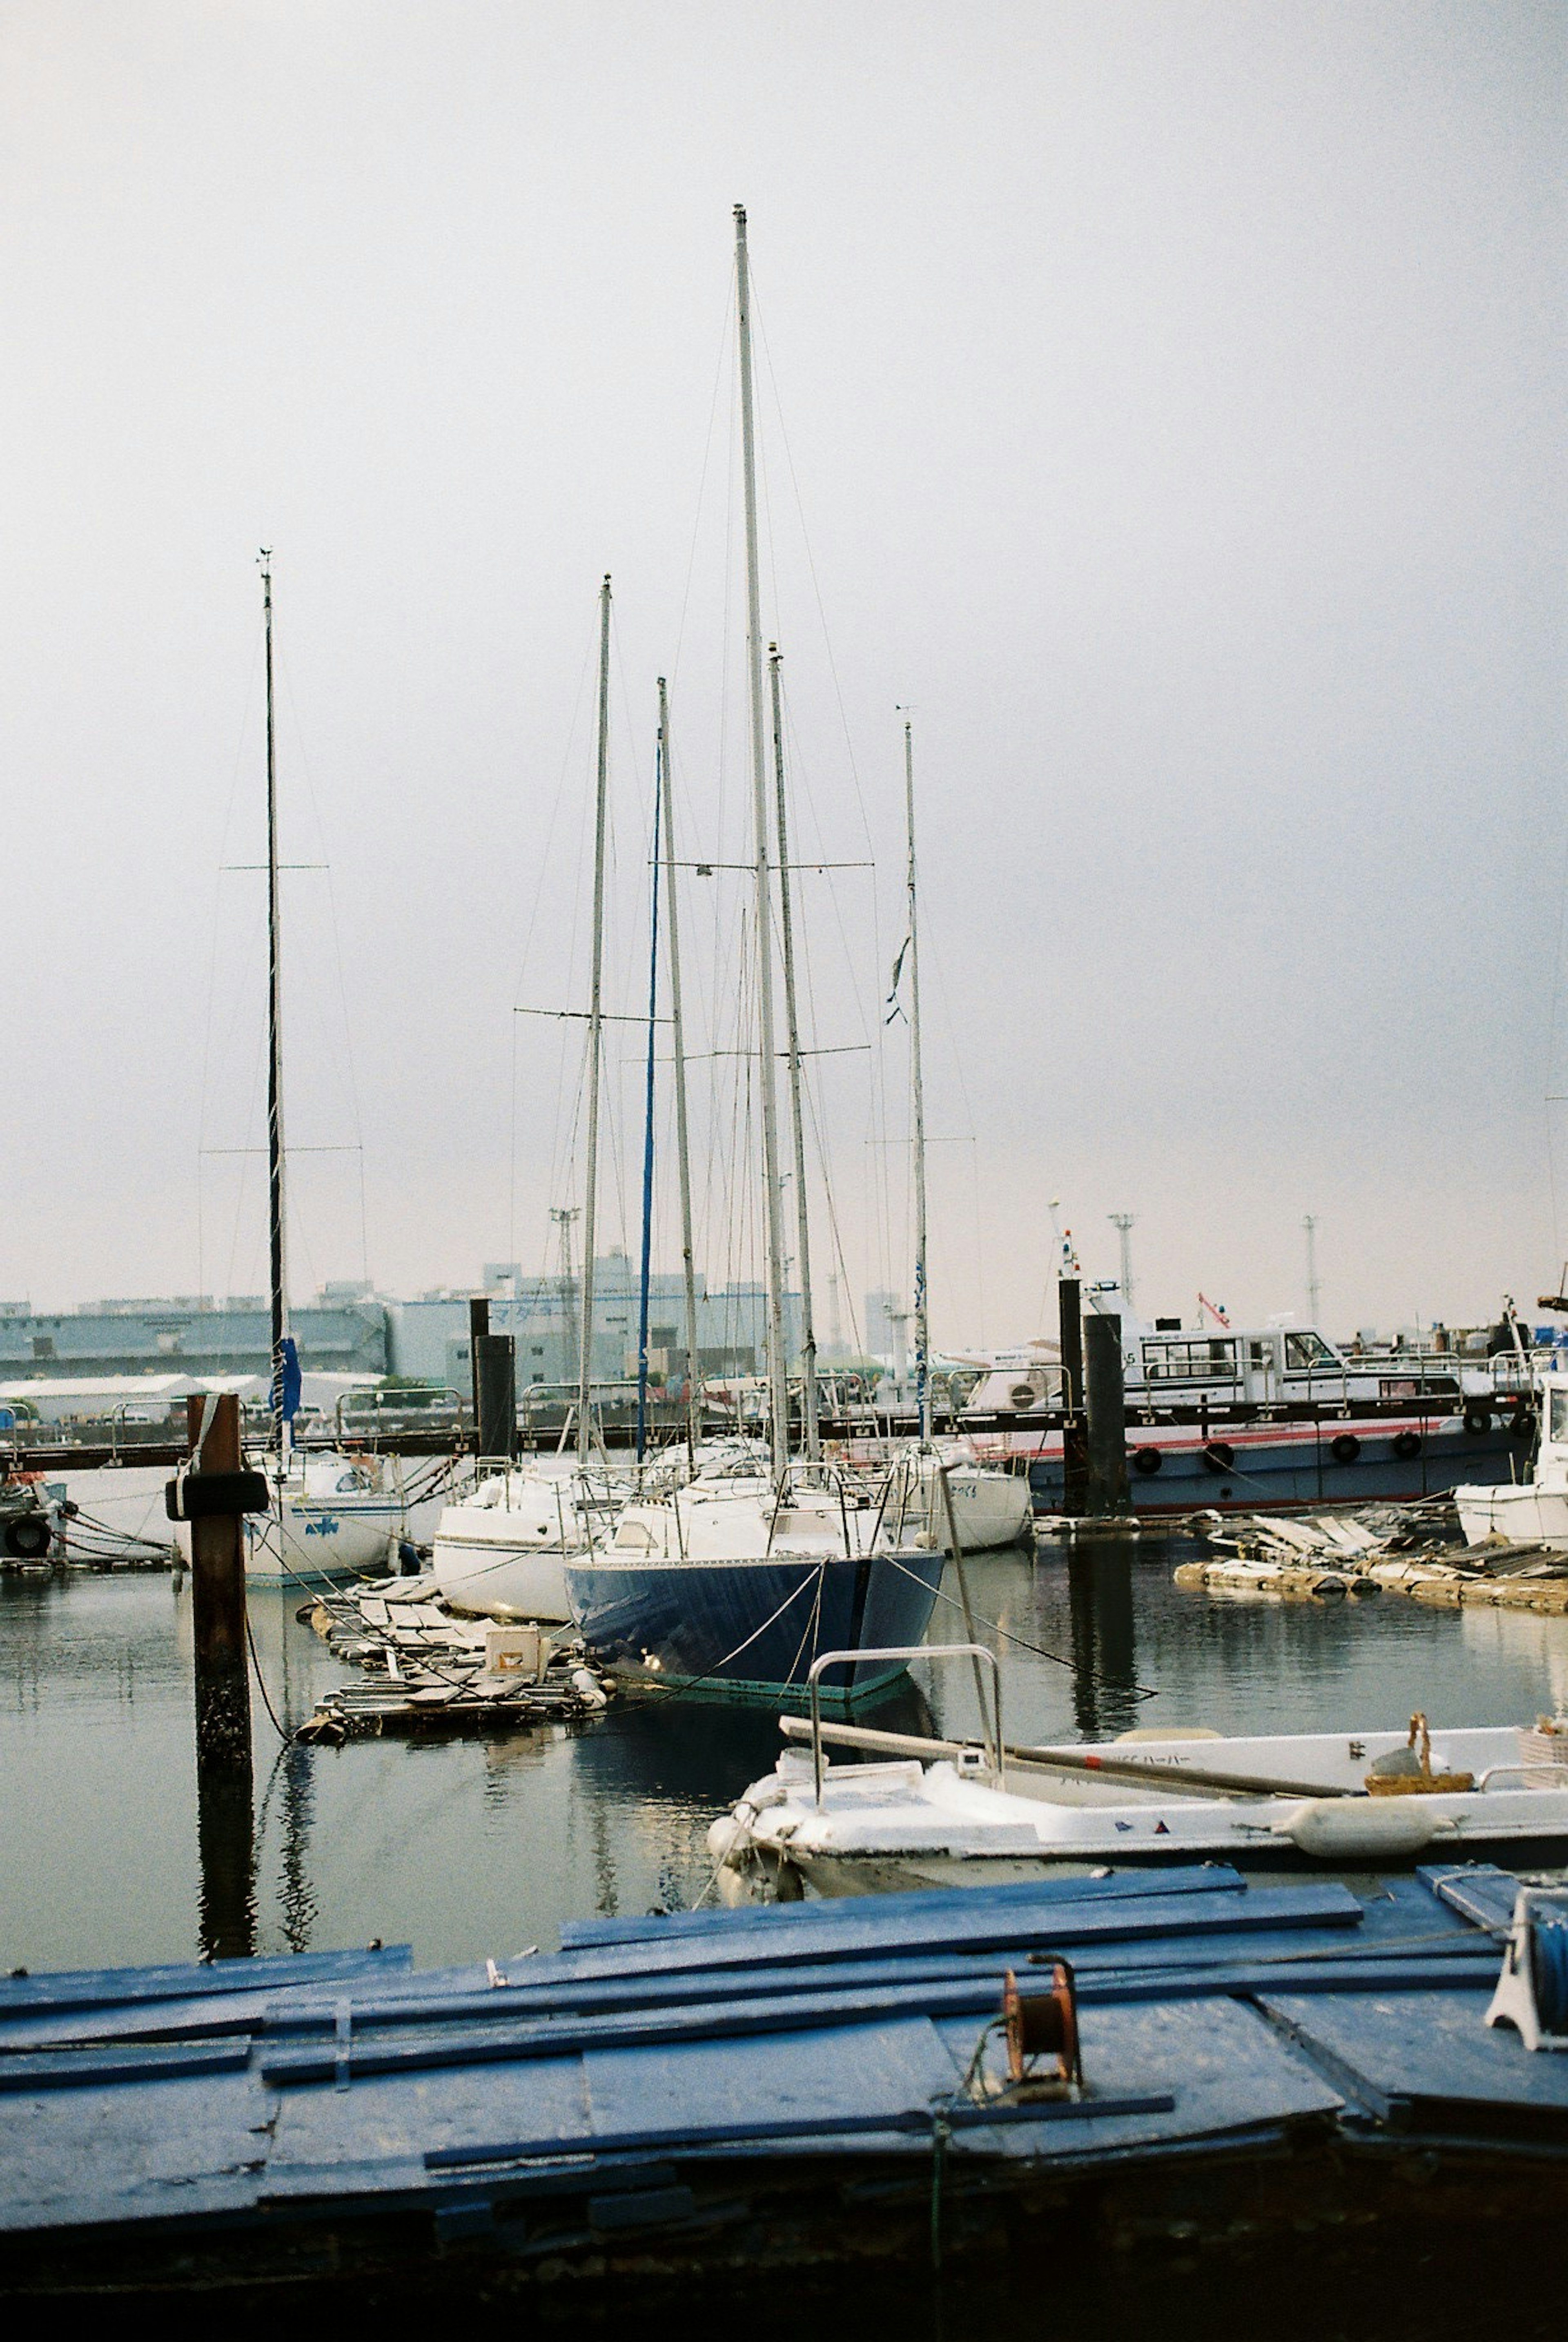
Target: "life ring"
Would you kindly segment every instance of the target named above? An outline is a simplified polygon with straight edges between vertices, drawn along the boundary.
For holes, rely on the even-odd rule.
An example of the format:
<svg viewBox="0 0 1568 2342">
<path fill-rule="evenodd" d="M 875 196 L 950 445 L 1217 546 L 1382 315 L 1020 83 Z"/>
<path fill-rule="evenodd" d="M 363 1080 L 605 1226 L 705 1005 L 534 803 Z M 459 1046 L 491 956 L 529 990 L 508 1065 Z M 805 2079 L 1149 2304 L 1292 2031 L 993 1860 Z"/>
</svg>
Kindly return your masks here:
<svg viewBox="0 0 1568 2342">
<path fill-rule="evenodd" d="M 1420 1436 L 1412 1431 L 1404 1431 L 1396 1436 L 1393 1442 L 1393 1453 L 1397 1458 L 1406 1461 L 1413 1459 L 1421 1453 L 1422 1442 Z"/>
<path fill-rule="evenodd" d="M 5 1552 L 10 1557 L 20 1560 L 37 1560 L 47 1556 L 52 1537 L 52 1528 L 47 1514 L 30 1510 L 14 1516 L 5 1521 L 4 1544 Z"/>
<path fill-rule="evenodd" d="M 1489 1407 L 1480 1404 L 1466 1405 L 1463 1414 L 1463 1427 L 1466 1433 L 1473 1436 L 1480 1436 L 1491 1428 L 1491 1415 Z"/>
<path fill-rule="evenodd" d="M 1144 1446 L 1135 1449 L 1132 1459 L 1134 1469 L 1142 1475 L 1150 1476 L 1156 1474 L 1162 1469 L 1164 1459 L 1162 1451 L 1155 1446 Z"/>
<path fill-rule="evenodd" d="M 1332 1454 L 1335 1461 L 1343 1465 L 1351 1464 L 1358 1457 L 1361 1451 L 1361 1442 L 1354 1435 L 1344 1433 L 1335 1437 L 1332 1444 Z"/>
<path fill-rule="evenodd" d="M 1207 1444 L 1202 1451 L 1203 1463 L 1213 1473 L 1223 1475 L 1231 1471 L 1234 1464 L 1234 1450 L 1229 1444 L 1223 1441 L 1213 1441 Z"/>
<path fill-rule="evenodd" d="M 1037 1404 L 1037 1395 L 1033 1386 L 1025 1381 L 1013 1385 L 1009 1396 L 1013 1408 L 1021 1410 L 1030 1408 Z"/>
</svg>

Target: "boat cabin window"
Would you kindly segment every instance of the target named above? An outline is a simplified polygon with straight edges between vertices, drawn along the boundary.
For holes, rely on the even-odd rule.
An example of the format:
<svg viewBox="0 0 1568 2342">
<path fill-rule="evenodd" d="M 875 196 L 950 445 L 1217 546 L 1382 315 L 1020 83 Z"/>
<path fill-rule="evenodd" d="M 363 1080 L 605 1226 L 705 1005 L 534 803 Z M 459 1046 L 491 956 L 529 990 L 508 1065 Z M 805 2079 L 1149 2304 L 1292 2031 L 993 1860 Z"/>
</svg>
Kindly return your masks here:
<svg viewBox="0 0 1568 2342">
<path fill-rule="evenodd" d="M 1233 1340 L 1210 1339 L 1171 1343 L 1146 1343 L 1144 1347 L 1145 1376 L 1150 1381 L 1162 1380 L 1201 1381 L 1233 1380 L 1236 1372 L 1236 1345 Z"/>
<path fill-rule="evenodd" d="M 1550 1392 L 1550 1426 L 1549 1437 L 1553 1443 L 1568 1443 L 1568 1388 L 1553 1388 Z"/>
<path fill-rule="evenodd" d="M 1263 1372 L 1272 1369 L 1275 1363 L 1274 1345 L 1269 1340 L 1252 1339 L 1247 1345 L 1248 1363 L 1251 1369 L 1255 1372 Z"/>
<path fill-rule="evenodd" d="M 1285 1360 L 1287 1372 L 1318 1372 L 1337 1370 L 1339 1361 L 1323 1338 L 1313 1331 L 1287 1333 L 1285 1336 Z"/>
</svg>

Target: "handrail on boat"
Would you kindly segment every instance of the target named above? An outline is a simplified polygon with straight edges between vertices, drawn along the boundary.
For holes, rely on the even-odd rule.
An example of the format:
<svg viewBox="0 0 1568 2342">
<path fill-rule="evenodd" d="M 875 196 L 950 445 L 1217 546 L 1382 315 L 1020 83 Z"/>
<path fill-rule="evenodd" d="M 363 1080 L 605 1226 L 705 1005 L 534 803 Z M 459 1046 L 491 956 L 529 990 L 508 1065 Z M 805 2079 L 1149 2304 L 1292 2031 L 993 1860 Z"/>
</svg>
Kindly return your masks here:
<svg viewBox="0 0 1568 2342">
<path fill-rule="evenodd" d="M 989 1646 L 976 1643 L 891 1646 L 871 1649 L 829 1651 L 818 1656 L 810 1666 L 807 1681 L 810 1696 L 815 1805 L 822 1811 L 824 1765 L 823 1760 L 820 1676 L 827 1666 L 869 1660 L 902 1660 L 958 1657 L 984 1658 L 993 1671 L 996 1744 L 995 1765 L 997 1786 L 1004 1788 L 1004 1741 L 1002 1720 L 1002 1679 L 998 1656 Z"/>
<path fill-rule="evenodd" d="M 1568 1776 L 1568 1763 L 1532 1762 L 1496 1765 L 1487 1768 L 1476 1778 L 1474 1786 L 1477 1792 L 1485 1791 L 1498 1775 L 1529 1776 L 1544 1775 L 1560 1783 Z"/>
</svg>

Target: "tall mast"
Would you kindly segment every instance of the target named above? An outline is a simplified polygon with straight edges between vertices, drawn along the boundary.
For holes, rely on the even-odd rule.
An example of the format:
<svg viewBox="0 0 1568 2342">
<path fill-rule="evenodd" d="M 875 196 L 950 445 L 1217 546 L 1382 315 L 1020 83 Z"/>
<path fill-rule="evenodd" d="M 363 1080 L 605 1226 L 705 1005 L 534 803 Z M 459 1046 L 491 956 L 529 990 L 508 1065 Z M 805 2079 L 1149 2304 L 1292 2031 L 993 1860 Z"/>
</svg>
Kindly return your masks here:
<svg viewBox="0 0 1568 2342">
<path fill-rule="evenodd" d="M 649 1320 L 654 1150 L 655 1059 L 661 859 L 659 850 L 664 776 L 661 737 L 655 761 L 655 795 L 651 881 L 650 941 L 640 1268 L 636 1458 L 640 1464 L 646 1451 Z"/>
<path fill-rule="evenodd" d="M 273 601 L 270 549 L 263 548 L 259 556 L 264 590 L 266 757 L 268 968 L 268 1123 L 271 1386 L 275 1426 L 281 1451 L 286 1439 L 283 1389 L 283 1346 L 287 1334 L 285 1205 L 285 1159 L 282 1090 L 280 915 L 275 743 Z"/>
<path fill-rule="evenodd" d="M 787 1384 L 783 1312 L 783 1248 L 778 1150 L 772 953 L 772 920 L 767 786 L 767 724 L 764 700 L 750 295 L 745 210 L 734 206 L 747 594 L 747 643 L 754 852 L 761 1109 L 767 1250 L 767 1317 L 771 1460 L 775 1476 L 785 1469 L 788 1453 Z"/>
<path fill-rule="evenodd" d="M 921 1443 L 929 1445 L 932 1428 L 927 1284 L 927 1220 L 925 1146 L 920 1008 L 914 803 L 911 722 L 906 718 L 904 729 L 906 801 L 908 945 L 911 984 L 911 1078 L 915 1229 L 914 1314 L 917 1396 Z"/>
<path fill-rule="evenodd" d="M 821 1458 L 816 1374 L 816 1356 L 809 1245 L 809 1224 L 805 1176 L 805 1151 L 793 932 L 782 716 L 781 656 L 775 645 L 769 645 L 769 665 L 775 791 L 784 986 L 796 1207 L 797 1266 L 802 1300 L 803 1427 L 805 1455 L 813 1461 Z"/>
<path fill-rule="evenodd" d="M 688 1133 L 686 1081 L 678 939 L 672 763 L 666 682 L 658 678 L 660 770 L 663 794 L 664 844 L 666 869 L 666 921 L 668 939 L 677 1151 L 685 1307 L 688 1457 L 693 1456 L 700 1435 L 701 1403 L 697 1343 L 697 1316 Z"/>
<path fill-rule="evenodd" d="M 584 1213 L 584 1227 L 579 1361 L 577 1447 L 579 1463 L 586 1466 L 591 1450 L 590 1401 L 593 1335 L 599 1105 L 601 1085 L 603 943 L 607 805 L 611 579 L 606 575 L 601 588 L 594 871 L 588 1066 L 587 1158 Z"/>
</svg>

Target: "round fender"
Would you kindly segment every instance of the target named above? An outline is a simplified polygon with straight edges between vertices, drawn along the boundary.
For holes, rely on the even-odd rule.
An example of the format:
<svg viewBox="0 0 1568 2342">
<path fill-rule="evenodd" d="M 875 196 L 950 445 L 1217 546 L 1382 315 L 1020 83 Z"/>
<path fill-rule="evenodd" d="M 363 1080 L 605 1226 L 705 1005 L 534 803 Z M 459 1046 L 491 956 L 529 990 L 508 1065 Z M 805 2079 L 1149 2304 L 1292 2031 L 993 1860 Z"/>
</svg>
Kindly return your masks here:
<svg viewBox="0 0 1568 2342">
<path fill-rule="evenodd" d="M 1393 1455 L 1402 1461 L 1413 1460 L 1422 1452 L 1422 1440 L 1415 1432 L 1404 1431 L 1396 1436 L 1392 1444 Z"/>
<path fill-rule="evenodd" d="M 1273 1834 L 1287 1837 L 1308 1857 L 1327 1861 L 1396 1858 L 1414 1854 L 1453 1826 L 1419 1797 L 1380 1799 L 1348 1797 L 1307 1800 L 1273 1825 Z"/>
<path fill-rule="evenodd" d="M 48 1515 L 41 1511 L 29 1510 L 6 1517 L 0 1540 L 7 1556 L 15 1559 L 32 1560 L 42 1559 L 47 1555 L 52 1539 L 52 1527 Z"/>
<path fill-rule="evenodd" d="M 1353 1434 L 1344 1433 L 1335 1437 L 1332 1444 L 1332 1454 L 1335 1461 L 1343 1465 L 1353 1463 L 1359 1456 L 1361 1449 L 1361 1442 Z"/>
<path fill-rule="evenodd" d="M 1140 1475 L 1152 1476 L 1158 1473 L 1163 1467 L 1164 1458 L 1161 1449 L 1152 1446 L 1143 1446 L 1134 1451 L 1132 1459 L 1134 1467 Z"/>
<path fill-rule="evenodd" d="M 1233 1446 L 1223 1441 L 1211 1441 L 1203 1449 L 1203 1461 L 1213 1473 L 1222 1475 L 1232 1471 L 1235 1461 Z"/>
<path fill-rule="evenodd" d="M 1533 1408 L 1525 1404 L 1515 1408 L 1511 1418 L 1509 1428 L 1511 1439 L 1522 1444 L 1533 1438 L 1535 1428 L 1535 1416 Z"/>
<path fill-rule="evenodd" d="M 1463 1415 L 1463 1426 L 1465 1432 L 1473 1436 L 1482 1436 L 1489 1430 L 1491 1426 L 1491 1410 L 1483 1405 L 1476 1403 L 1466 1406 Z"/>
</svg>

